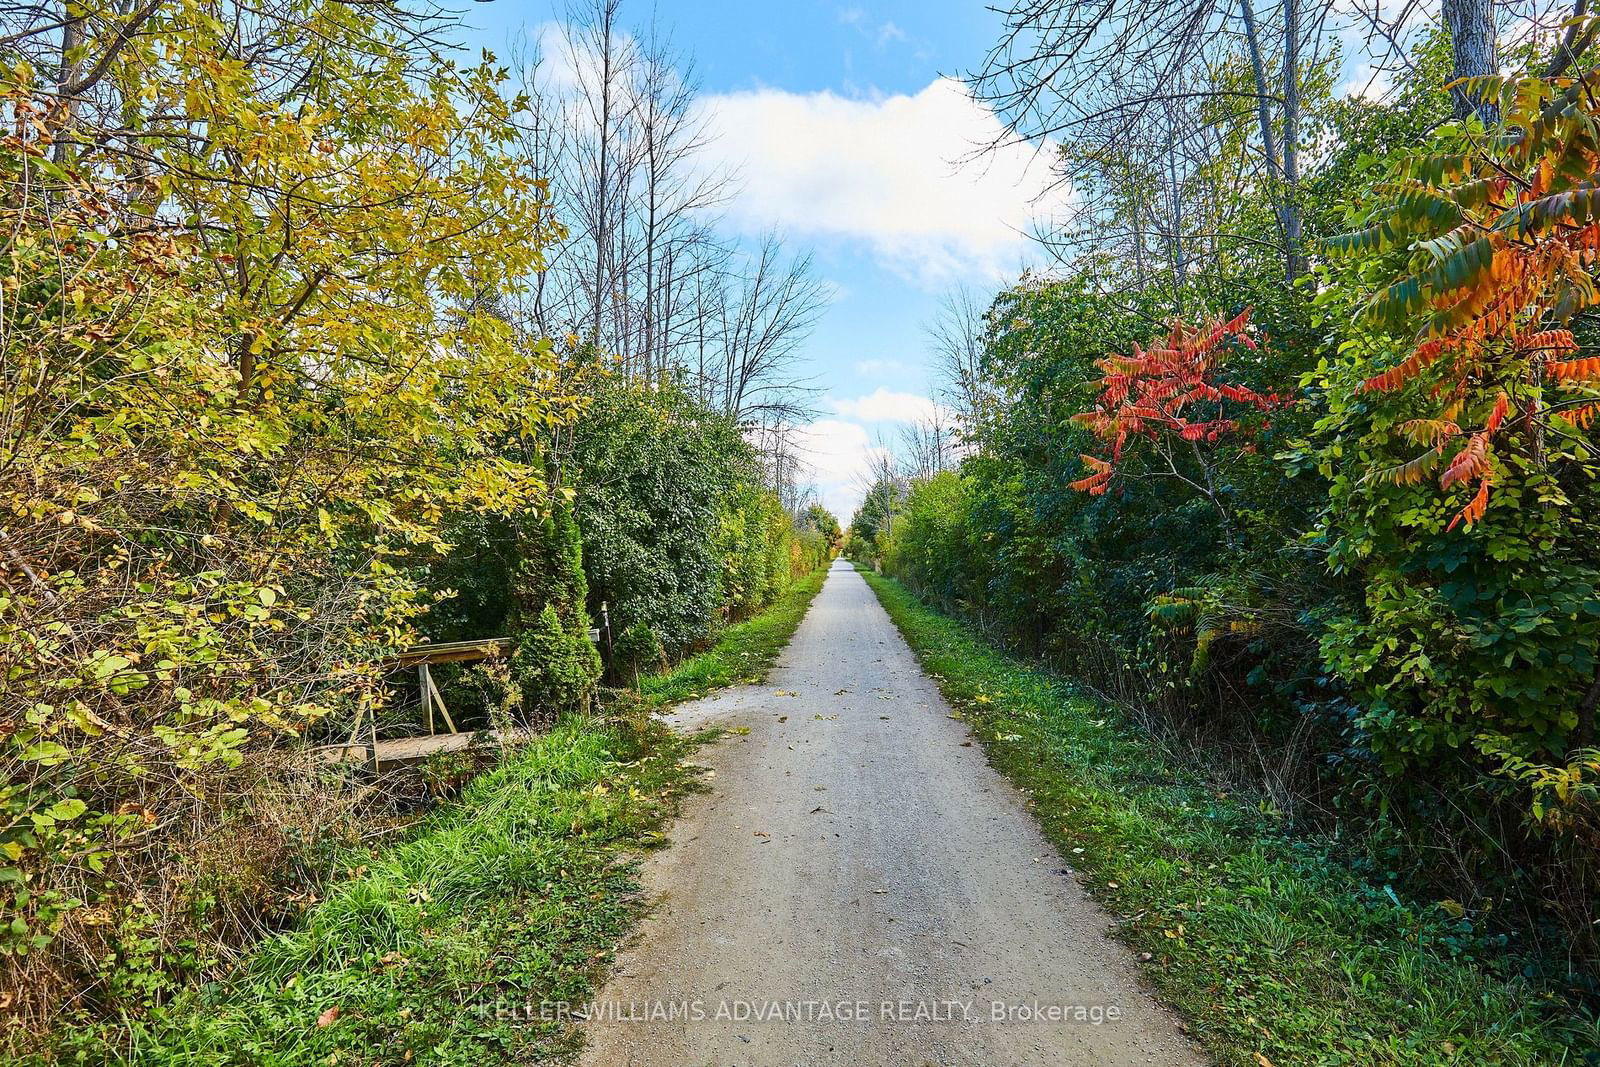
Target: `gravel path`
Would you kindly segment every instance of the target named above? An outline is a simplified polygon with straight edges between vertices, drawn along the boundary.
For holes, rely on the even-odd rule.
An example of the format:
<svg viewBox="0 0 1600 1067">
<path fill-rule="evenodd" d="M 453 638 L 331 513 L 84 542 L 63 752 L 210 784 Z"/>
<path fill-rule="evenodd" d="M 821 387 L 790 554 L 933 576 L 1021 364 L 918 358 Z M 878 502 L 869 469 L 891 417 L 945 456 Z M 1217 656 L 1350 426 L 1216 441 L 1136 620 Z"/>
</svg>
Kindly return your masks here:
<svg viewBox="0 0 1600 1067">
<path fill-rule="evenodd" d="M 713 722 L 750 729 L 701 751 L 714 772 L 711 794 L 691 800 L 673 830 L 673 845 L 646 862 L 646 888 L 658 902 L 588 1013 L 586 1063 L 598 1065 L 1005 1065 L 1202 1064 L 1206 1062 L 1140 982 L 1133 954 L 1109 936 L 1111 921 L 1080 889 L 1025 812 L 1016 793 L 986 762 L 859 575 L 840 560 L 765 686 L 731 690 L 679 708 L 673 718 L 683 729 Z"/>
</svg>

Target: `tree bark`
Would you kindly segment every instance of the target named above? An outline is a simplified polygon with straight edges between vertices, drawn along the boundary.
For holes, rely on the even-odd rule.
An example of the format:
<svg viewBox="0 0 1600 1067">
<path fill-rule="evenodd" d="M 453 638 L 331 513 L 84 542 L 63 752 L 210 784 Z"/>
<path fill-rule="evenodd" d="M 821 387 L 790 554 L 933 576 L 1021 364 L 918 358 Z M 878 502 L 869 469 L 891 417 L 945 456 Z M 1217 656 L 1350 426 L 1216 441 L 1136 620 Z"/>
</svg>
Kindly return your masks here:
<svg viewBox="0 0 1600 1067">
<path fill-rule="evenodd" d="M 1442 14 L 1451 36 L 1452 58 L 1452 72 L 1455 78 L 1475 77 L 1493 74 L 1497 70 L 1495 17 L 1492 0 L 1442 0 Z M 1479 101 L 1458 86 L 1452 90 L 1455 115 L 1459 120 L 1476 114 L 1486 127 L 1498 120 L 1498 110 L 1492 101 Z"/>
<path fill-rule="evenodd" d="M 1291 225 L 1290 212 L 1294 210 L 1292 202 L 1285 199 L 1282 184 L 1282 167 L 1270 110 L 1271 87 L 1268 82 L 1259 42 L 1259 36 L 1251 0 L 1240 0 L 1240 12 L 1257 95 L 1257 115 L 1264 159 L 1267 167 L 1269 196 L 1274 214 L 1277 218 L 1285 250 L 1285 274 L 1290 283 L 1295 279 L 1295 264 L 1289 235 L 1292 229 L 1298 233 L 1298 224 Z"/>
<path fill-rule="evenodd" d="M 1302 222 L 1297 201 L 1300 98 L 1298 78 L 1300 13 L 1298 0 L 1284 0 L 1283 121 L 1284 232 L 1287 280 L 1292 284 L 1304 270 L 1301 251 Z"/>
</svg>

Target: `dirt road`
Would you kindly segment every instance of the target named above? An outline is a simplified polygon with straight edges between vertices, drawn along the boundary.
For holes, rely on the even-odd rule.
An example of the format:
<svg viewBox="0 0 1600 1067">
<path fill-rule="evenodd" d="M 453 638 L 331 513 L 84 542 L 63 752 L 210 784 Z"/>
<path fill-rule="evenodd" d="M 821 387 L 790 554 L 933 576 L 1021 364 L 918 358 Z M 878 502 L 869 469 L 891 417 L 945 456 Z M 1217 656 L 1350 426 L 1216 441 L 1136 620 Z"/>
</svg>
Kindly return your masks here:
<svg viewBox="0 0 1600 1067">
<path fill-rule="evenodd" d="M 674 828 L 672 847 L 650 858 L 645 887 L 659 902 L 588 1014 L 586 1063 L 600 1065 L 1024 1065 L 1200 1064 L 1206 1062 L 1141 984 L 1132 952 L 1107 936 L 1112 921 L 1082 892 L 1025 812 L 1014 790 L 988 766 L 859 575 L 840 560 L 766 685 L 733 690 L 680 708 L 675 718 L 685 729 L 713 721 L 750 729 L 705 750 L 713 793 L 693 800 Z"/>
</svg>

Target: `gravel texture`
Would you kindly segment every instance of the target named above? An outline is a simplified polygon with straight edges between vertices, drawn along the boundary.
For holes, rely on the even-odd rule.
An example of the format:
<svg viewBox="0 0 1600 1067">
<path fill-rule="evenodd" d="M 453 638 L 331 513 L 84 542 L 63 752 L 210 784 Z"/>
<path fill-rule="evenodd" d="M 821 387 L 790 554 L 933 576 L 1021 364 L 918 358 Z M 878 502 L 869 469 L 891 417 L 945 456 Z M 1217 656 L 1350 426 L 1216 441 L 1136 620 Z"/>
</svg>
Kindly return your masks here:
<svg viewBox="0 0 1600 1067">
<path fill-rule="evenodd" d="M 678 707 L 670 719 L 683 730 L 712 723 L 749 729 L 704 750 L 712 792 L 691 800 L 673 829 L 673 845 L 648 859 L 644 879 L 656 907 L 619 958 L 610 982 L 586 1010 L 586 1065 L 1046 1065 L 1201 1064 L 1207 1062 L 1142 983 L 1134 954 L 1110 936 L 1112 921 L 1084 892 L 1038 831 L 1016 791 L 989 766 L 859 575 L 840 560 L 767 682 Z"/>
</svg>

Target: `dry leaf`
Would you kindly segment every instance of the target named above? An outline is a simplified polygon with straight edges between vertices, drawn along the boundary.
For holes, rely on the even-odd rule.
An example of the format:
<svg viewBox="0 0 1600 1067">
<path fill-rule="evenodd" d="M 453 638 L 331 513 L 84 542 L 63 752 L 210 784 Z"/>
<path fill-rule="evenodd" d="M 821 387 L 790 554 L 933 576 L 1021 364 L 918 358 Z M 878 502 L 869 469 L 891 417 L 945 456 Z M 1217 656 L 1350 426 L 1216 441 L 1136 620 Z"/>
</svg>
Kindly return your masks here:
<svg viewBox="0 0 1600 1067">
<path fill-rule="evenodd" d="M 340 1008 L 336 1005 L 327 1009 L 319 1015 L 316 1021 L 317 1028 L 322 1029 L 329 1027 L 338 1019 L 340 1012 Z"/>
</svg>

